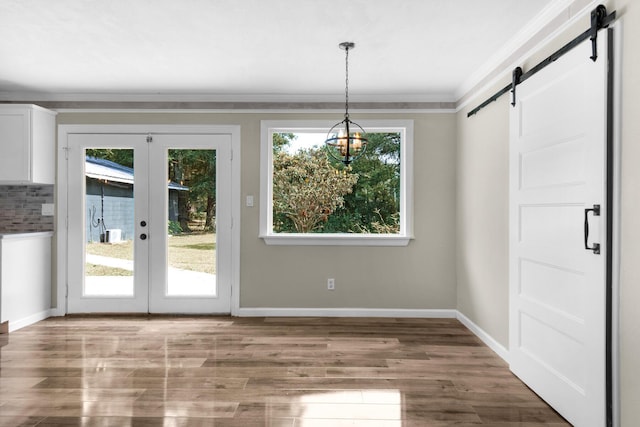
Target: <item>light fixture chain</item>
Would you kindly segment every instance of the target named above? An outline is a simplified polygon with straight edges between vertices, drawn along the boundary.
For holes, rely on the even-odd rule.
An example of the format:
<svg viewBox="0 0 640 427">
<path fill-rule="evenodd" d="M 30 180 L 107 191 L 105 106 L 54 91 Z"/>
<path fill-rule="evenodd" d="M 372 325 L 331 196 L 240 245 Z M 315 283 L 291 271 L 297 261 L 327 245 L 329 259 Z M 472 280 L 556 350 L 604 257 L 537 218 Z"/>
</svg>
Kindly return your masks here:
<svg viewBox="0 0 640 427">
<path fill-rule="evenodd" d="M 349 119 L 349 94 L 348 90 L 349 76 L 349 65 L 348 61 L 349 57 L 349 48 L 348 45 L 345 49 L 345 118 Z"/>
<path fill-rule="evenodd" d="M 347 166 L 353 161 L 357 159 L 364 154 L 368 142 L 365 130 L 359 125 L 351 121 L 349 117 L 349 50 L 356 45 L 352 42 L 342 42 L 338 46 L 345 51 L 345 112 L 344 119 L 340 122 L 335 124 L 328 132 L 325 142 L 328 155 L 335 160 L 340 161 Z"/>
</svg>

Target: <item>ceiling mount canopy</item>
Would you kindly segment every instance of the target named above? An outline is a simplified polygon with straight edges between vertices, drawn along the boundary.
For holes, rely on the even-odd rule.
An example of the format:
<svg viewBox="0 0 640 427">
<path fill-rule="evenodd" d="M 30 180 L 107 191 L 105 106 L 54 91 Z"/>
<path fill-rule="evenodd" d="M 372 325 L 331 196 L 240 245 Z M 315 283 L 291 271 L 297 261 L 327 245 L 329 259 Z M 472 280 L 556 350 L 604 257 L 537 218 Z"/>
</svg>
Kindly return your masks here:
<svg viewBox="0 0 640 427">
<path fill-rule="evenodd" d="M 354 42 L 342 42 L 338 46 L 345 51 L 345 112 L 344 119 L 336 124 L 329 130 L 325 143 L 328 154 L 336 160 L 340 161 L 348 166 L 353 161 L 360 157 L 365 152 L 368 141 L 366 137 L 366 133 L 362 127 L 349 119 L 349 95 L 348 91 L 349 77 L 348 70 L 349 72 L 349 51 L 356 47 Z"/>
</svg>

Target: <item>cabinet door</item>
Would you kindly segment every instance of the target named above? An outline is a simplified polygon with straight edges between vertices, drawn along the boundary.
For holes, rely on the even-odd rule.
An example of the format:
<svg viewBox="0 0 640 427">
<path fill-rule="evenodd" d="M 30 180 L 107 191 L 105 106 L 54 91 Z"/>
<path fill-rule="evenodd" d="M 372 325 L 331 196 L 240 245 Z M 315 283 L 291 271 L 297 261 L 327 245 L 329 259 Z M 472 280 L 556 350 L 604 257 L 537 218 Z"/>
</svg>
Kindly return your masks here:
<svg viewBox="0 0 640 427">
<path fill-rule="evenodd" d="M 31 160 L 30 181 L 34 183 L 45 184 L 54 184 L 55 180 L 55 156 L 56 152 L 55 147 L 56 143 L 55 140 L 56 126 L 55 113 L 41 108 L 34 108 L 31 112 L 30 143 L 31 149 Z"/>
<path fill-rule="evenodd" d="M 17 109 L 6 109 L 0 110 L 0 149 L 2 153 L 0 157 L 0 181 L 15 182 L 28 182 L 31 178 L 31 164 L 30 157 L 31 153 L 30 134 L 30 110 Z"/>
</svg>

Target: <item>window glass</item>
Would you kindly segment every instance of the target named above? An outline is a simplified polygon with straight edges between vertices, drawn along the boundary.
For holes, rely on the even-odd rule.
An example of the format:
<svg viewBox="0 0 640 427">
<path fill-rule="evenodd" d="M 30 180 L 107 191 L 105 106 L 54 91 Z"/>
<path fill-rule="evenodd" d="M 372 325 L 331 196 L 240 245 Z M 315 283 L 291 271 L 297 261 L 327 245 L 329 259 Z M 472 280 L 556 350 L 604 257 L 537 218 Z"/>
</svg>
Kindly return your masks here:
<svg viewBox="0 0 640 427">
<path fill-rule="evenodd" d="M 319 126 L 315 123 L 265 121 L 262 125 L 262 146 L 261 235 L 267 243 L 284 244 L 288 243 L 277 243 L 277 239 L 285 239 L 293 244 L 338 243 L 347 236 L 352 244 L 360 238 L 382 242 L 383 238 L 405 238 L 405 245 L 411 236 L 411 205 L 410 195 L 411 181 L 412 121 L 375 122 L 366 127 L 367 145 L 362 155 L 347 165 L 328 155 L 324 142 L 330 125 Z"/>
<path fill-rule="evenodd" d="M 327 134 L 274 132 L 272 136 L 273 164 L 272 186 L 273 233 L 372 233 L 397 234 L 400 230 L 400 168 L 401 136 L 400 132 L 367 133 L 367 146 L 362 156 L 347 166 L 327 155 L 323 142 Z"/>
</svg>

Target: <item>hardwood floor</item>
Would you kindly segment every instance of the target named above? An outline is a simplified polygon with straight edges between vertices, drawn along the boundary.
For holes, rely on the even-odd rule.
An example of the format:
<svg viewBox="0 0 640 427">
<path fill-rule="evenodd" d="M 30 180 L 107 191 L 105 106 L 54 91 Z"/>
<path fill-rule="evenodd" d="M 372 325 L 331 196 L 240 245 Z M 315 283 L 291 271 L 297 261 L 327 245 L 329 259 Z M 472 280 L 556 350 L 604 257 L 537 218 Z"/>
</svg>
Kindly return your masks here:
<svg viewBox="0 0 640 427">
<path fill-rule="evenodd" d="M 569 425 L 507 370 L 507 365 L 455 319 L 272 318 L 182 317 L 70 317 L 48 319 L 0 338 L 0 426 L 225 426 L 330 427 L 353 426 L 397 427 L 434 426 L 468 426 L 525 427 Z"/>
</svg>

